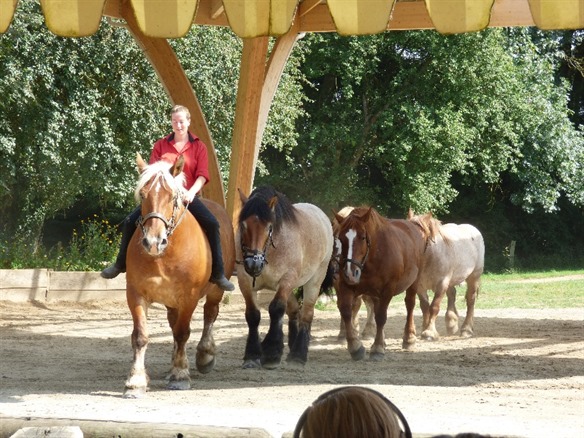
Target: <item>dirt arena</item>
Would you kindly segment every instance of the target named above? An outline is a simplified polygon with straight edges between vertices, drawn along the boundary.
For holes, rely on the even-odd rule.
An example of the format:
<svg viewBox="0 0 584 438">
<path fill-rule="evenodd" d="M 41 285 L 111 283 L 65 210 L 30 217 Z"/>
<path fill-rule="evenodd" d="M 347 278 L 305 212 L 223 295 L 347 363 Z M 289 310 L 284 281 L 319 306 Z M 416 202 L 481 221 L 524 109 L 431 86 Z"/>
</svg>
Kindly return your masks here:
<svg viewBox="0 0 584 438">
<path fill-rule="evenodd" d="M 401 351 L 401 335 L 405 319 L 402 297 L 391 304 L 386 328 L 387 352 L 383 362 L 353 362 L 344 342 L 337 342 L 339 311 L 316 311 L 308 364 L 302 369 L 284 364 L 277 370 L 243 370 L 241 366 L 247 332 L 241 299 L 233 294 L 228 304 L 223 304 L 214 330 L 218 349 L 217 366 L 210 374 L 202 375 L 192 368 L 193 387 L 190 391 L 176 392 L 165 390 L 164 376 L 169 367 L 172 343 L 163 308 L 155 305 L 148 316 L 152 340 L 145 359 L 152 381 L 147 398 L 135 400 L 122 399 L 124 381 L 130 366 L 132 353 L 129 336 L 132 329 L 131 318 L 124 302 L 29 304 L 0 302 L 0 436 L 9 436 L 19 424 L 61 424 L 58 420 L 103 422 L 111 428 L 101 436 L 130 436 L 123 433 L 110 433 L 113 424 L 126 431 L 141 426 L 140 436 L 265 436 L 279 437 L 292 431 L 300 414 L 321 393 L 336 386 L 351 384 L 364 385 L 381 391 L 402 409 L 416 437 L 472 431 L 495 436 L 537 437 L 584 437 L 584 309 L 542 310 L 481 310 L 479 301 L 475 322 L 475 338 L 445 337 L 434 343 L 418 341 L 414 352 Z M 196 344 L 200 338 L 201 316 L 199 307 L 193 319 L 189 353 L 193 367 Z M 267 312 L 263 310 L 261 328 L 267 330 Z M 173 428 L 173 433 L 161 432 L 160 424 Z M 416 324 L 420 333 L 421 315 L 417 309 Z M 442 312 L 437 330 L 444 334 Z"/>
</svg>

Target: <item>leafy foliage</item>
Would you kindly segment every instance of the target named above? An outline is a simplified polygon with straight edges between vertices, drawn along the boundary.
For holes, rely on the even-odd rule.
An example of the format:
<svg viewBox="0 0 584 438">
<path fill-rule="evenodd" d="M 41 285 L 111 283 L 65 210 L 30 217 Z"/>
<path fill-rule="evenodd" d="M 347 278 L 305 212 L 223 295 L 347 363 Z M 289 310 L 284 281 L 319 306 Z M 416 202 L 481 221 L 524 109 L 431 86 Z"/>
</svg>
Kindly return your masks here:
<svg viewBox="0 0 584 438">
<path fill-rule="evenodd" d="M 309 81 L 305 89 L 310 101 L 306 106 L 308 116 L 299 121 L 300 146 L 287 154 L 271 151 L 266 160 L 284 176 L 276 178 L 293 196 L 306 195 L 305 188 L 316 187 L 310 197 L 336 209 L 346 204 L 371 203 L 386 212 L 403 212 L 409 208 L 445 213 L 461 189 L 454 184 L 499 186 L 507 174 L 511 199 L 528 211 L 540 206 L 553 212 L 561 195 L 566 194 L 576 205 L 582 205 L 582 134 L 571 125 L 567 109 L 567 86 L 555 83 L 556 58 L 542 55 L 525 30 L 491 29 L 480 33 L 445 36 L 430 31 L 392 32 L 366 37 L 342 37 L 331 34 L 315 34 L 307 38 L 310 47 L 303 67 Z M 328 180 L 326 194 L 317 181 Z"/>
</svg>

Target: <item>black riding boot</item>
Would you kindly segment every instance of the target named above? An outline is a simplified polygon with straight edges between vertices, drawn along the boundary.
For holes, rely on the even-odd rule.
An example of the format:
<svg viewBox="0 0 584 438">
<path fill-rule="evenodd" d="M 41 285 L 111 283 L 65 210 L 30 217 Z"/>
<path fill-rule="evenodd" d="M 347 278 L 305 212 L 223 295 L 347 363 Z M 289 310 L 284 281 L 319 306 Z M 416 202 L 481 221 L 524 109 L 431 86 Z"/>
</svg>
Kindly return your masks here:
<svg viewBox="0 0 584 438">
<path fill-rule="evenodd" d="M 126 258 L 128 245 L 136 229 L 136 223 L 141 211 L 140 207 L 138 207 L 131 213 L 125 219 L 122 226 L 122 234 L 119 252 L 115 262 L 103 270 L 100 275 L 104 278 L 109 279 L 117 277 L 121 273 L 126 271 Z"/>
<path fill-rule="evenodd" d="M 212 230 L 204 230 L 207 236 L 210 246 L 212 257 L 212 271 L 210 281 L 218 286 L 225 291 L 232 291 L 236 288 L 225 276 L 219 230 L 218 226 Z"/>
</svg>

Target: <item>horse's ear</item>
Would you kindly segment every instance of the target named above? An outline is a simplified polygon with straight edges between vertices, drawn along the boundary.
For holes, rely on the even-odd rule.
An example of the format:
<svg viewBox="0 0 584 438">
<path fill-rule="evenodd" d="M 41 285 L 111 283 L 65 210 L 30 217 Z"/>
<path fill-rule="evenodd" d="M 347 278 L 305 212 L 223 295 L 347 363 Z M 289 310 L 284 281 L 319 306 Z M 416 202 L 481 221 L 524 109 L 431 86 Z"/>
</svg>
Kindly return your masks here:
<svg viewBox="0 0 584 438">
<path fill-rule="evenodd" d="M 336 221 L 339 225 L 342 223 L 345 218 L 346 217 L 344 217 L 334 210 L 332 210 L 332 212 Z"/>
<path fill-rule="evenodd" d="M 148 164 L 144 161 L 139 152 L 137 152 L 136 159 L 137 168 L 139 173 L 142 173 L 147 166 Z"/>
<path fill-rule="evenodd" d="M 268 205 L 271 210 L 274 210 L 276 205 L 277 205 L 278 201 L 278 195 L 274 196 L 268 201 Z"/>
<path fill-rule="evenodd" d="M 365 222 L 369 220 L 371 216 L 373 209 L 373 207 L 369 207 L 369 208 L 362 216 L 363 221 L 365 221 Z"/>
<path fill-rule="evenodd" d="M 177 158 L 174 164 L 170 170 L 171 173 L 173 177 L 175 177 L 180 174 L 183 170 L 185 159 L 184 161 L 184 157 L 181 153 Z"/>
<path fill-rule="evenodd" d="M 407 219 L 410 220 L 414 217 L 414 212 L 412 208 L 410 207 L 408 210 Z"/>
<path fill-rule="evenodd" d="M 239 188 L 236 190 L 238 190 L 240 198 L 242 205 L 244 205 L 248 200 L 248 198 L 244 195 L 243 191 Z"/>
</svg>

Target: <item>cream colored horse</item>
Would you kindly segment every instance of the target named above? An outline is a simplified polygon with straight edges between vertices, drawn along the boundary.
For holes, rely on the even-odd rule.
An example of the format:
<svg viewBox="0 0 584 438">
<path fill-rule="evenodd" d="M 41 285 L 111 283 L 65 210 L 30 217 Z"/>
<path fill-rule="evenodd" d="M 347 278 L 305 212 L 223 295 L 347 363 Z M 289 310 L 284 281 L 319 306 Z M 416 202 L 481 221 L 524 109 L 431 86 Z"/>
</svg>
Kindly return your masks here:
<svg viewBox="0 0 584 438">
<path fill-rule="evenodd" d="M 418 279 L 420 303 L 424 316 L 422 338 L 428 340 L 438 339 L 439 335 L 436 329 L 435 322 L 440 309 L 440 303 L 446 292 L 448 299 L 448 308 L 445 316 L 448 335 L 452 335 L 458 333 L 458 312 L 455 305 L 456 293 L 456 287 L 466 281 L 466 297 L 467 313 L 460 332 L 462 337 L 471 337 L 474 333 L 474 308 L 480 284 L 480 278 L 483 272 L 485 247 L 482 235 L 477 228 L 468 224 L 442 224 L 430 214 L 415 216 L 411 210 L 407 218 L 422 227 L 435 227 L 439 230 L 435 238 L 428 243 L 425 253 L 425 263 Z M 431 290 L 435 293 L 432 302 L 428 299 L 427 290 Z"/>
</svg>

